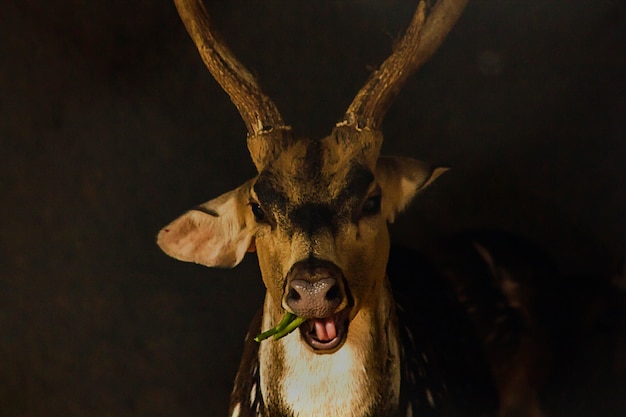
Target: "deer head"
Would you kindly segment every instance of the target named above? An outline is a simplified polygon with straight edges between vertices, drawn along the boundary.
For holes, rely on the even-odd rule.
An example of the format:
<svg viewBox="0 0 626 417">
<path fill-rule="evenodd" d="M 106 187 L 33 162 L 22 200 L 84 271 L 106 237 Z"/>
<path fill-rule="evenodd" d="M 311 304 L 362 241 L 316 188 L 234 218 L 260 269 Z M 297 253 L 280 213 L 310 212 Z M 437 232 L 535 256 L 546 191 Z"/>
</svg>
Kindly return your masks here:
<svg viewBox="0 0 626 417">
<path fill-rule="evenodd" d="M 308 320 L 301 329 L 299 341 L 316 354 L 337 352 L 346 341 L 353 320 L 362 312 L 376 310 L 384 282 L 389 248 L 388 224 L 408 204 L 418 191 L 429 185 L 446 170 L 409 158 L 379 156 L 383 136 L 380 129 L 383 118 L 394 97 L 408 77 L 433 54 L 461 13 L 467 0 L 439 0 L 427 13 L 425 2 L 421 1 L 404 36 L 394 52 L 369 79 L 356 96 L 343 117 L 324 139 L 307 139 L 296 136 L 282 118 L 276 106 L 261 90 L 255 80 L 219 38 L 201 0 L 175 0 L 178 11 L 211 74 L 228 94 L 240 113 L 248 129 L 247 146 L 259 174 L 239 187 L 192 209 L 161 230 L 157 244 L 169 255 L 177 259 L 215 267 L 235 267 L 248 251 L 256 251 L 267 292 L 263 323 L 276 323 L 286 310 Z"/>
</svg>

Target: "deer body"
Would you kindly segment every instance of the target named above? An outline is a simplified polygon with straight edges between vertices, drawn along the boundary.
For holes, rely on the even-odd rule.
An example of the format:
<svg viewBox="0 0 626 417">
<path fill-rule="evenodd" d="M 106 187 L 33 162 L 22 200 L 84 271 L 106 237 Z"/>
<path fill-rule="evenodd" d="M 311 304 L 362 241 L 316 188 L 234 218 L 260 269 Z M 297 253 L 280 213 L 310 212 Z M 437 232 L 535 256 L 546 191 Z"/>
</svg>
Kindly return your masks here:
<svg viewBox="0 0 626 417">
<path fill-rule="evenodd" d="M 246 338 L 244 352 L 231 398 L 230 416 L 436 416 L 442 415 L 475 416 L 493 415 L 497 406 L 497 399 L 491 375 L 480 351 L 470 323 L 446 284 L 428 260 L 406 250 L 392 252 L 393 259 L 388 271 L 397 279 L 386 279 L 376 318 L 362 317 L 365 323 L 359 324 L 360 317 L 355 318 L 345 345 L 333 355 L 316 355 L 301 344 L 296 333 L 272 343 L 259 345 L 251 339 L 259 330 L 274 325 L 267 318 L 267 301 L 252 322 Z"/>
<path fill-rule="evenodd" d="M 418 298 L 405 298 L 410 289 L 387 275 L 390 243 L 387 225 L 416 195 L 446 170 L 409 158 L 380 156 L 382 119 L 391 101 L 409 75 L 435 51 L 462 11 L 466 0 L 439 0 L 428 13 L 422 0 L 397 50 L 375 71 L 328 136 L 319 140 L 296 137 L 271 100 L 263 94 L 253 78 L 217 36 L 201 0 L 176 0 L 177 8 L 208 69 L 233 100 L 248 129 L 247 146 L 259 174 L 236 189 L 192 209 L 161 230 L 158 237 L 159 247 L 175 258 L 209 266 L 234 267 L 248 251 L 256 251 L 263 281 L 267 290 L 262 312 L 252 325 L 231 400 L 231 416 L 342 417 L 434 415 L 484 415 L 493 408 L 490 376 L 451 296 L 435 281 L 418 291 Z M 307 320 L 298 329 L 281 340 L 255 343 L 250 335 L 276 326 L 286 311 Z M 410 282 L 419 277 L 396 270 Z M 404 297 L 404 305 L 418 308 L 402 309 L 396 302 Z"/>
</svg>

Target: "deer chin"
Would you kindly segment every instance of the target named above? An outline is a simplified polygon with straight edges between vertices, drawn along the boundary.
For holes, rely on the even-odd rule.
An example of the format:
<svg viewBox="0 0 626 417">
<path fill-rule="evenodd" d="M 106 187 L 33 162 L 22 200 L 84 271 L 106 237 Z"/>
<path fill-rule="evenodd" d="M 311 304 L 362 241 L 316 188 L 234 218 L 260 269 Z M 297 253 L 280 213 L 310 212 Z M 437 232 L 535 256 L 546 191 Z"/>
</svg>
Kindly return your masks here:
<svg viewBox="0 0 626 417">
<path fill-rule="evenodd" d="M 345 309 L 328 317 L 320 318 L 310 318 L 300 326 L 300 333 L 303 340 L 315 353 L 322 354 L 327 354 L 334 353 L 342 347 L 347 338 L 349 323 L 349 309 Z"/>
</svg>

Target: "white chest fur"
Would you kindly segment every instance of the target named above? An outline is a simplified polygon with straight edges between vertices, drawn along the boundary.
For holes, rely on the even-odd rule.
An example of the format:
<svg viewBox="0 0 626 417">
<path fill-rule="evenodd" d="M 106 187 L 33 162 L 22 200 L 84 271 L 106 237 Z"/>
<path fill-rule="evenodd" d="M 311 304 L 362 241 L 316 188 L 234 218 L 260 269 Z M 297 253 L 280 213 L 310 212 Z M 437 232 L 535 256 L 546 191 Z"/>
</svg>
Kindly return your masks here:
<svg viewBox="0 0 626 417">
<path fill-rule="evenodd" d="M 305 345 L 297 331 L 278 341 L 261 343 L 260 352 L 260 380 L 263 397 L 268 399 L 277 394 L 283 405 L 289 409 L 295 417 L 358 417 L 369 415 L 378 402 L 384 397 L 397 403 L 400 381 L 399 351 L 395 328 L 386 317 L 375 317 L 362 312 L 352 321 L 346 342 L 342 348 L 332 354 L 316 354 Z M 376 340 L 384 340 L 385 347 L 383 356 L 373 348 Z M 377 311 L 388 312 L 390 298 L 384 296 L 383 307 Z M 280 367 L 270 365 L 278 357 L 282 357 L 282 363 Z M 272 326 L 265 317 L 263 328 L 268 328 Z M 380 365 L 385 361 L 390 361 L 391 365 L 387 367 Z M 383 374 L 382 369 L 388 374 Z"/>
<path fill-rule="evenodd" d="M 367 414 L 375 400 L 371 395 L 371 390 L 367 388 L 373 385 L 366 368 L 363 355 L 348 342 L 341 349 L 333 354 L 325 355 L 315 354 L 305 347 L 298 334 L 293 334 L 288 338 L 284 339 L 283 345 L 286 355 L 284 378 L 280 385 L 279 389 L 285 402 L 297 417 L 336 417 L 361 416 Z"/>
</svg>

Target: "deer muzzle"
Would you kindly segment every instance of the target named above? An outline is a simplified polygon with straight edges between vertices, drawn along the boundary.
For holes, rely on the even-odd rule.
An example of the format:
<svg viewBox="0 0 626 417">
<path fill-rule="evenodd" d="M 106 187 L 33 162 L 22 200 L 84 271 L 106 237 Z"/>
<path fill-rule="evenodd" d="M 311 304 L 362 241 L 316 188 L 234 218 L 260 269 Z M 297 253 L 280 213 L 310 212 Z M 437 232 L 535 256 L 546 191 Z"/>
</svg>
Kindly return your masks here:
<svg viewBox="0 0 626 417">
<path fill-rule="evenodd" d="M 348 323 L 348 308 L 349 302 L 343 282 L 343 275 L 340 269 L 331 262 L 314 258 L 295 263 L 288 274 L 283 304 L 286 308 L 298 316 L 309 319 L 301 326 L 300 331 L 303 338 L 314 350 L 325 351 L 334 350 L 342 344 L 347 333 Z"/>
</svg>

